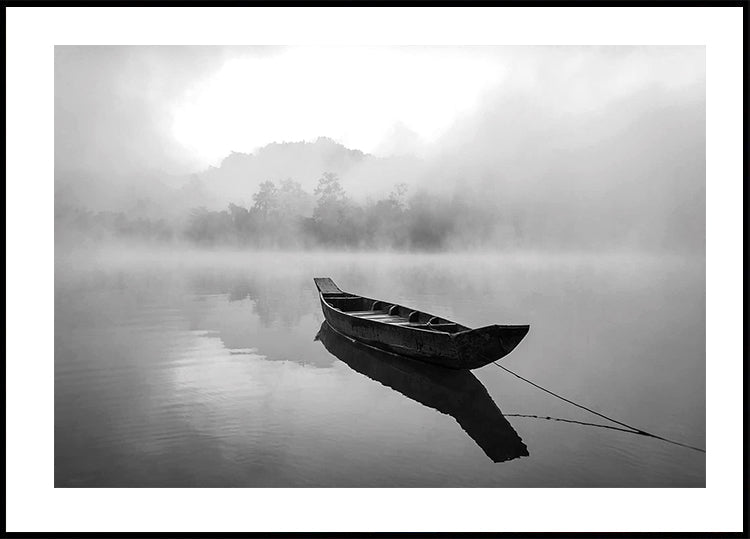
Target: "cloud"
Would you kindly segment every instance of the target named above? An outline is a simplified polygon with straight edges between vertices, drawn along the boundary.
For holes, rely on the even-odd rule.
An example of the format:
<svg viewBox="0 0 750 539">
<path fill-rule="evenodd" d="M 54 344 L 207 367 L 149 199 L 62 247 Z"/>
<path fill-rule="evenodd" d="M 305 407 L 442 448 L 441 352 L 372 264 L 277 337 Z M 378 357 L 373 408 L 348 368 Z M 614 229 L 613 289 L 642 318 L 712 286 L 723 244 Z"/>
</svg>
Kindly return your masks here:
<svg viewBox="0 0 750 539">
<path fill-rule="evenodd" d="M 56 46 L 55 51 L 55 160 L 58 173 L 127 174 L 152 170 L 187 171 L 202 164 L 172 136 L 173 117 L 170 104 L 190 88 L 217 70 L 227 58 L 241 54 L 264 55 L 275 53 L 276 49 L 178 46 Z"/>
<path fill-rule="evenodd" d="M 632 48 L 563 48 L 521 51 L 513 63 L 509 62 L 507 83 L 483 101 L 476 114 L 463 117 L 432 147 L 431 156 L 433 186 L 449 192 L 457 186 L 478 186 L 482 204 L 491 198 L 499 211 L 513 212 L 537 242 L 564 246 L 567 237 L 571 243 L 679 245 L 703 248 L 705 237 L 705 50 L 701 47 L 640 47 Z"/>
</svg>

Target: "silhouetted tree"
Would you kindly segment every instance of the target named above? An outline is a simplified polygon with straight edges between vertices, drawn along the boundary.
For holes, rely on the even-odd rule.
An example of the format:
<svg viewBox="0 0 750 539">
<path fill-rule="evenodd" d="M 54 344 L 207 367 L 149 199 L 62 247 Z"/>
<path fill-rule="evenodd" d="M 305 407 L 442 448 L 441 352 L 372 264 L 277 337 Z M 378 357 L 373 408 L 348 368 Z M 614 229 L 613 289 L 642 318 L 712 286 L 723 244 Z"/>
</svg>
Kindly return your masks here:
<svg viewBox="0 0 750 539">
<path fill-rule="evenodd" d="M 259 191 L 253 195 L 254 205 L 252 209 L 262 219 L 268 219 L 272 214 L 278 210 L 277 190 L 275 184 L 271 181 L 266 181 L 260 184 Z"/>
<path fill-rule="evenodd" d="M 313 213 L 313 226 L 316 237 L 320 242 L 337 245 L 356 245 L 361 242 L 363 236 L 364 222 L 363 217 L 354 203 L 349 199 L 341 185 L 338 175 L 326 172 L 320 179 L 314 193 L 319 198 Z"/>
</svg>

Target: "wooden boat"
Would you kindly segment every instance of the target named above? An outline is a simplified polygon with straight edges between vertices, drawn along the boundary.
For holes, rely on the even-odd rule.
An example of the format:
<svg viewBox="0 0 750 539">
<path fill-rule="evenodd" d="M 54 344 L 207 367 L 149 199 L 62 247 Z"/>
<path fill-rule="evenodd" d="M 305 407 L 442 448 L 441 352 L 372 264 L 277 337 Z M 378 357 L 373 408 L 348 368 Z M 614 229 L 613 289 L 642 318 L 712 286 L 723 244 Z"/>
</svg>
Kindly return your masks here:
<svg viewBox="0 0 750 539">
<path fill-rule="evenodd" d="M 470 371 L 452 370 L 384 352 L 362 344 L 333 330 L 327 322 L 323 322 L 315 339 L 321 342 L 328 351 L 355 371 L 372 379 L 425 406 L 452 417 L 493 462 L 503 462 L 529 455 L 528 449 L 518 434 L 504 416 L 482 383 Z"/>
<path fill-rule="evenodd" d="M 473 369 L 481 367 L 503 357 L 512 351 L 529 331 L 529 325 L 492 325 L 476 329 L 472 329 L 433 315 L 390 302 L 347 293 L 340 290 L 330 278 L 315 278 L 325 319 L 335 331 L 366 344 L 389 352 L 455 369 Z"/>
</svg>

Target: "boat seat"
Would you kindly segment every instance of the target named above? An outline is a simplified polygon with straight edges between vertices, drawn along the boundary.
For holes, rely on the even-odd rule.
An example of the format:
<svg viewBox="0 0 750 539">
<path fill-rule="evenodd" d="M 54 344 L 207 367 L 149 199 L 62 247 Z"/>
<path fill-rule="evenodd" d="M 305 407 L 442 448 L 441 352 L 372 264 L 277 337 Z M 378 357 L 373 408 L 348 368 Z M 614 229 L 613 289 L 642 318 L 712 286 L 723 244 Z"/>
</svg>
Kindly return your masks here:
<svg viewBox="0 0 750 539">
<path fill-rule="evenodd" d="M 372 320 L 378 320 L 382 321 L 386 320 L 390 320 L 409 321 L 405 318 L 397 315 L 391 315 L 384 313 L 373 313 L 369 315 L 354 315 L 361 318 Z M 351 314 L 350 312 L 346 314 Z"/>
<path fill-rule="evenodd" d="M 384 312 L 364 311 L 349 311 L 345 314 L 359 318 L 360 318 L 388 323 L 405 322 L 409 321 L 404 317 L 396 315 L 392 315 Z"/>
<path fill-rule="evenodd" d="M 438 332 L 446 332 L 451 333 L 451 330 L 457 328 L 457 324 L 453 323 L 449 323 L 435 324 L 430 325 L 422 323 L 414 323 L 406 321 L 400 321 L 398 322 L 387 322 L 389 323 L 400 326 L 426 330 L 432 330 Z"/>
<path fill-rule="evenodd" d="M 410 327 L 427 330 L 439 332 L 454 333 L 458 328 L 458 324 L 454 323 L 441 323 L 439 324 L 411 324 Z"/>
<path fill-rule="evenodd" d="M 335 307 L 336 307 L 348 304 L 351 305 L 354 301 L 355 307 L 361 303 L 361 297 L 355 296 L 343 296 L 341 297 L 325 297 L 325 300 Z"/>
</svg>

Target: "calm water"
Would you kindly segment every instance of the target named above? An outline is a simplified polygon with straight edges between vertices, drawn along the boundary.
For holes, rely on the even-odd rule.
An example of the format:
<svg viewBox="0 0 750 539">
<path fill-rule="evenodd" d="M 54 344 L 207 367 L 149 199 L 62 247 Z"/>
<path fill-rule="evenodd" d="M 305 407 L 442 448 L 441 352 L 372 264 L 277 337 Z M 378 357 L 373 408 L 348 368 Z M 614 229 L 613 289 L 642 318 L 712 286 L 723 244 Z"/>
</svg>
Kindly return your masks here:
<svg viewBox="0 0 750 539">
<path fill-rule="evenodd" d="M 502 364 L 574 400 L 635 426 L 705 448 L 705 267 L 702 259 L 607 256 L 308 254 L 146 254 L 125 252 L 57 256 L 55 305 L 55 485 L 59 487 L 98 486 L 167 487 L 460 487 L 582 487 L 705 486 L 705 454 L 652 439 L 614 430 L 518 415 L 534 415 L 597 423 L 605 422 L 531 387 L 493 365 L 454 376 L 359 347 L 325 330 L 312 276 L 331 276 L 344 290 L 399 302 L 473 326 L 501 323 L 531 323 L 531 333 Z"/>
</svg>

